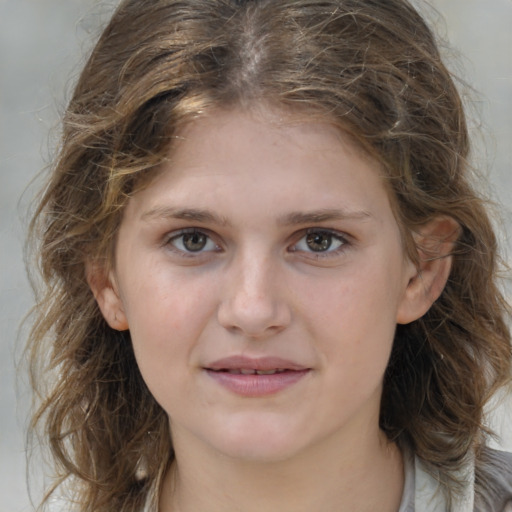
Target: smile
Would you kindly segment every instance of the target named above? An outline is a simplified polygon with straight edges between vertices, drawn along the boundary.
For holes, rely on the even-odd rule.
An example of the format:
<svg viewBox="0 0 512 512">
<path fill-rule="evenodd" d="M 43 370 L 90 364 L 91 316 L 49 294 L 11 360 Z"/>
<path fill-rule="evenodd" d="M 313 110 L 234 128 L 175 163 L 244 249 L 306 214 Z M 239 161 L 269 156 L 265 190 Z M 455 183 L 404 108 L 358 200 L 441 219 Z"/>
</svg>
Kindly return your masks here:
<svg viewBox="0 0 512 512">
<path fill-rule="evenodd" d="M 224 369 L 220 370 L 212 370 L 215 371 L 226 372 L 230 374 L 247 375 L 272 375 L 285 372 L 290 370 L 284 369 L 265 370 L 245 369 Z"/>
<path fill-rule="evenodd" d="M 272 357 L 258 358 L 254 359 L 243 356 L 232 356 L 209 364 L 204 370 L 207 374 L 211 378 L 219 385 L 230 392 L 243 397 L 262 397 L 279 393 L 295 385 L 310 373 L 311 369 L 296 363 L 278 358 Z"/>
</svg>

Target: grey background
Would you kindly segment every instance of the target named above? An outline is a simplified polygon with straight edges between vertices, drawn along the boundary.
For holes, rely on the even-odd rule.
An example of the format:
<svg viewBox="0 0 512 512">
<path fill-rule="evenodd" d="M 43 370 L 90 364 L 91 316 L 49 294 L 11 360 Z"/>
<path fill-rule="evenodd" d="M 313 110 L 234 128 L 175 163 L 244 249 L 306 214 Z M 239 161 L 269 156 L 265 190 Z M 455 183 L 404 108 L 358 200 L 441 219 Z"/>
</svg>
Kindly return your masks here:
<svg viewBox="0 0 512 512">
<path fill-rule="evenodd" d="M 20 353 L 24 334 L 17 334 L 20 321 L 31 305 L 31 295 L 25 276 L 22 254 L 25 213 L 34 190 L 30 189 L 21 197 L 29 182 L 49 160 L 59 114 L 63 111 L 68 93 L 100 26 L 106 19 L 116 0 L 0 0 L 0 512 L 18 512 L 30 510 L 25 481 L 25 460 L 24 443 L 28 397 L 26 379 L 22 372 L 17 380 L 14 361 Z M 471 93 L 473 100 L 471 125 L 477 142 L 476 160 L 489 172 L 495 197 L 504 205 L 505 232 L 510 230 L 512 216 L 509 211 L 512 195 L 512 0 L 432 0 L 442 17 L 428 8 L 427 13 L 454 50 L 446 51 L 447 57 L 458 73 L 480 93 Z M 512 405 L 500 406 L 492 419 L 504 436 L 503 445 L 512 449 L 512 429 L 506 421 Z"/>
</svg>

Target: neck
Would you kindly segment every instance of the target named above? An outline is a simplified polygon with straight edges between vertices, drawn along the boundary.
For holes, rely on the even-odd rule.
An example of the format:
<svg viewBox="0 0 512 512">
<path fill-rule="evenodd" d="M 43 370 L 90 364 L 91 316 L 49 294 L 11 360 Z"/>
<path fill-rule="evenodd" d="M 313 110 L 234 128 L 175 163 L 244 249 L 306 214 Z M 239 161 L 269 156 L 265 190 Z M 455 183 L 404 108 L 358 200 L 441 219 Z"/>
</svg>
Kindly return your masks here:
<svg viewBox="0 0 512 512">
<path fill-rule="evenodd" d="M 239 510 L 250 512 L 265 510 L 278 510 L 282 512 L 333 512 L 368 512 L 376 510 L 383 512 L 396 512 L 399 508 L 403 487 L 403 464 L 400 452 L 396 445 L 387 441 L 379 431 L 377 436 L 371 436 L 372 442 L 363 436 L 357 445 L 342 446 L 334 439 L 325 439 L 320 446 L 316 446 L 287 460 L 275 461 L 250 461 L 231 458 L 202 446 L 195 456 L 191 446 L 187 446 L 186 456 L 180 457 L 179 443 L 176 447 L 176 458 L 164 481 L 159 512 L 221 512 Z"/>
</svg>

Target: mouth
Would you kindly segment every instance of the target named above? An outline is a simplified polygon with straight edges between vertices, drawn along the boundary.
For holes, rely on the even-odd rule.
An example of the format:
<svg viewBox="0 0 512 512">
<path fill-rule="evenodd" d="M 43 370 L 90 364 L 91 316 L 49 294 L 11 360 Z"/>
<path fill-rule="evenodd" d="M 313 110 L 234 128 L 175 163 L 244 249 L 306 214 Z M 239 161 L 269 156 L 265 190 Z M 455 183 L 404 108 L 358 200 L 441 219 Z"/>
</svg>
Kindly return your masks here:
<svg viewBox="0 0 512 512">
<path fill-rule="evenodd" d="M 248 358 L 244 356 L 234 356 L 215 361 L 203 369 L 215 382 L 231 392 L 243 397 L 260 397 L 275 394 L 291 387 L 303 379 L 312 369 L 296 363 L 275 357 L 255 358 Z"/>
<path fill-rule="evenodd" d="M 309 368 L 296 362 L 278 357 L 255 357 L 239 356 L 235 355 L 217 360 L 207 365 L 206 369 L 217 372 L 225 372 L 238 374 L 251 375 L 257 374 L 260 375 L 280 373 L 291 371 L 301 371 L 309 369 Z"/>
<path fill-rule="evenodd" d="M 286 372 L 291 371 L 295 370 L 283 369 L 262 370 L 250 369 L 224 369 L 216 370 L 209 368 L 209 370 L 217 372 L 222 372 L 237 375 L 272 375 Z"/>
</svg>

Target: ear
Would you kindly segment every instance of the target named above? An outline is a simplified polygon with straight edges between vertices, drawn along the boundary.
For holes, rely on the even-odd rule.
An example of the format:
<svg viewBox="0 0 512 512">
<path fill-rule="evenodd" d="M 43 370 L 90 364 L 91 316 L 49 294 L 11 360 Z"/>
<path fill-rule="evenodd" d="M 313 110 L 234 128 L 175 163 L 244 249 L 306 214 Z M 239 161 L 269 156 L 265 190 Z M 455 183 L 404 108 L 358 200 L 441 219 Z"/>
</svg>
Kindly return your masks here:
<svg viewBox="0 0 512 512">
<path fill-rule="evenodd" d="M 453 258 L 452 253 L 460 232 L 460 226 L 453 218 L 441 216 L 434 219 L 422 226 L 413 236 L 418 254 L 418 265 L 414 266 L 410 261 L 413 270 L 400 304 L 397 315 L 397 323 L 406 324 L 415 321 L 424 315 L 441 294 L 449 277 Z"/>
<path fill-rule="evenodd" d="M 119 294 L 113 270 L 106 274 L 104 269 L 98 263 L 86 262 L 86 273 L 87 281 L 89 285 L 103 316 L 110 327 L 116 330 L 123 331 L 128 329 L 128 323 L 121 298 Z"/>
</svg>

